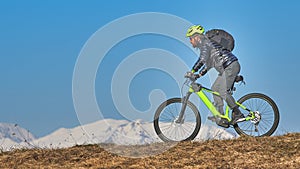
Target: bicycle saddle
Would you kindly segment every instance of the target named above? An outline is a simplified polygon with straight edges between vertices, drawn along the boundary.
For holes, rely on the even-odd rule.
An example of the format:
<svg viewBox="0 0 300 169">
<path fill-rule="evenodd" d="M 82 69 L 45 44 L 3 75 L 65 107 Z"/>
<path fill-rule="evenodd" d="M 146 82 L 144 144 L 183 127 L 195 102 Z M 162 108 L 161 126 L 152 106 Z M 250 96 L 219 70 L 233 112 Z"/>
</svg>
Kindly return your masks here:
<svg viewBox="0 0 300 169">
<path fill-rule="evenodd" d="M 237 75 L 234 82 L 236 83 L 241 82 L 244 84 L 245 84 L 245 83 L 244 79 L 242 75 Z M 237 90 L 236 89 L 234 86 L 234 83 L 231 88 L 231 89 L 228 90 L 228 91 L 230 94 L 234 94 L 232 93 Z"/>
<path fill-rule="evenodd" d="M 242 75 L 237 75 L 235 79 L 236 84 L 237 83 L 241 81 L 244 82 L 244 79 Z"/>
</svg>

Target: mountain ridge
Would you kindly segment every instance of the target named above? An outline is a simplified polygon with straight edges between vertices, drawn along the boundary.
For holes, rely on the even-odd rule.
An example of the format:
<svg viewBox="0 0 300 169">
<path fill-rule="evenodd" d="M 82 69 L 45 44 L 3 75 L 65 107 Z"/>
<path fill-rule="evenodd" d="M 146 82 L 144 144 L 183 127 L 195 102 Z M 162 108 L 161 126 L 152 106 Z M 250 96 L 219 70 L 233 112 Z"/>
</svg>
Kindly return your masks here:
<svg viewBox="0 0 300 169">
<path fill-rule="evenodd" d="M 14 140 L 9 137 L 2 137 L 8 139 L 4 140 L 7 144 L 2 144 L 2 149 L 7 150 L 11 149 L 11 147 L 33 148 L 37 147 L 44 148 L 62 148 L 71 147 L 77 145 L 93 144 L 104 143 L 110 143 L 118 145 L 135 145 L 150 144 L 158 142 L 162 142 L 155 133 L 152 122 L 146 122 L 142 120 L 138 119 L 134 121 L 121 120 L 111 119 L 104 119 L 95 122 L 79 126 L 72 128 L 60 128 L 45 136 L 39 138 L 35 138 L 29 131 L 18 126 L 11 124 L 4 125 L 7 129 L 1 131 L 10 131 L 8 132 L 3 132 L 2 135 L 6 136 L 11 132 L 16 133 L 16 131 L 22 131 L 18 136 L 18 140 Z M 234 138 L 235 136 L 221 128 L 214 126 L 204 125 L 202 124 L 200 131 L 198 135 L 194 140 L 217 139 L 227 139 Z M 24 138 L 25 135 L 29 135 L 29 138 Z M 11 130 L 15 127 L 15 131 Z"/>
</svg>

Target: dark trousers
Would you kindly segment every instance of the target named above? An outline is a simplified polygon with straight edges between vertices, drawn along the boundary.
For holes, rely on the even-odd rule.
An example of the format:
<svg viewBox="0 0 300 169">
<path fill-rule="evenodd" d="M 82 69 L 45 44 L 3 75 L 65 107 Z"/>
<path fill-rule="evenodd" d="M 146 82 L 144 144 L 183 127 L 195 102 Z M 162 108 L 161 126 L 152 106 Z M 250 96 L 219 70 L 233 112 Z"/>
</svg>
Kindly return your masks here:
<svg viewBox="0 0 300 169">
<path fill-rule="evenodd" d="M 217 92 L 220 93 L 220 96 L 213 95 L 215 105 L 221 114 L 224 114 L 224 104 L 223 100 L 225 100 L 228 106 L 232 109 L 236 106 L 235 100 L 229 92 L 228 92 L 231 88 L 234 83 L 236 77 L 240 71 L 240 65 L 238 61 L 233 61 L 229 66 L 225 68 L 224 72 L 221 75 L 220 73 L 212 86 L 212 90 Z"/>
</svg>

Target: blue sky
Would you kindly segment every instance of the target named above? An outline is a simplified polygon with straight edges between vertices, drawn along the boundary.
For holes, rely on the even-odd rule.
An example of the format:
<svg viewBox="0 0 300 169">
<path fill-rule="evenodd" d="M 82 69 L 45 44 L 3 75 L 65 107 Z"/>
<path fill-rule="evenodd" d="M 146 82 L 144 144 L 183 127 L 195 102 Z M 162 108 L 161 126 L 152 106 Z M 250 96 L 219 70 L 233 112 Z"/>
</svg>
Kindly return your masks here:
<svg viewBox="0 0 300 169">
<path fill-rule="evenodd" d="M 272 97 L 278 105 L 281 115 L 280 130 L 295 132 L 300 132 L 298 121 L 300 114 L 297 108 L 300 100 L 298 67 L 300 63 L 298 41 L 300 37 L 299 8 L 300 2 L 296 1 L 260 1 L 256 0 L 243 2 L 237 0 L 221 1 L 190 1 L 186 2 L 178 1 L 140 1 L 134 0 L 126 2 L 113 0 L 108 2 L 102 1 L 35 1 L 31 0 L 25 1 L 1 1 L 0 10 L 0 55 L 1 59 L 0 66 L 0 122 L 16 123 L 27 129 L 37 136 L 43 136 L 61 127 L 69 128 L 79 125 L 72 98 L 72 80 L 74 68 L 80 52 L 86 42 L 97 30 L 116 19 L 132 14 L 144 12 L 158 12 L 172 14 L 196 24 L 201 24 L 207 29 L 222 28 L 230 32 L 235 37 L 236 45 L 234 52 L 239 58 L 242 68 L 241 73 L 245 78 L 248 85 L 239 87 L 236 98 L 247 92 L 262 92 Z M 110 84 L 112 72 L 126 56 L 138 50 L 149 48 L 161 48 L 177 54 L 191 67 L 198 57 L 181 44 L 167 37 L 155 35 L 145 35 L 128 38 L 116 45 L 107 55 L 100 65 L 95 83 L 98 102 L 107 118 L 121 118 L 113 104 L 110 94 Z M 178 89 L 172 78 L 153 69 L 139 74 L 132 82 L 129 95 L 133 104 L 140 110 L 144 110 L 149 107 L 148 94 L 152 89 L 159 88 L 167 91 L 167 97 L 179 95 Z M 159 77 L 164 83 L 149 80 L 152 76 Z M 184 31 L 181 36 L 186 36 Z"/>
</svg>

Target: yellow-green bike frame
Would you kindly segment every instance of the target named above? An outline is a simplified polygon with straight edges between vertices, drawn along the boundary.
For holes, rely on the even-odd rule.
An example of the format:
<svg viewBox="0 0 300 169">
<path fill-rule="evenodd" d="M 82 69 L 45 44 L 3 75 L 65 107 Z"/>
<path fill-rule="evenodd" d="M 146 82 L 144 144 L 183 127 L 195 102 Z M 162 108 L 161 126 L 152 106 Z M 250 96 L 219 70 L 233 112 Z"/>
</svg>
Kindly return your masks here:
<svg viewBox="0 0 300 169">
<path fill-rule="evenodd" d="M 213 91 L 210 89 L 204 87 L 197 83 L 193 82 L 190 87 L 189 90 L 186 95 L 183 99 L 183 104 L 182 109 L 179 115 L 178 121 L 182 120 L 183 116 L 184 116 L 184 112 L 186 108 L 186 105 L 190 95 L 195 92 L 198 96 L 207 107 L 214 116 L 217 117 L 225 119 L 227 119 L 229 123 L 231 120 L 230 116 L 229 115 L 229 111 L 230 109 L 228 105 L 226 105 L 225 115 L 223 115 L 218 111 L 214 105 L 207 96 L 204 92 L 206 92 L 210 93 L 214 95 L 220 96 L 221 95 L 217 92 Z M 255 115 L 253 111 L 249 110 L 249 109 L 238 102 L 235 103 L 241 108 L 248 111 L 249 113 L 249 115 L 242 121 L 247 121 L 251 120 L 255 118 Z"/>
</svg>

